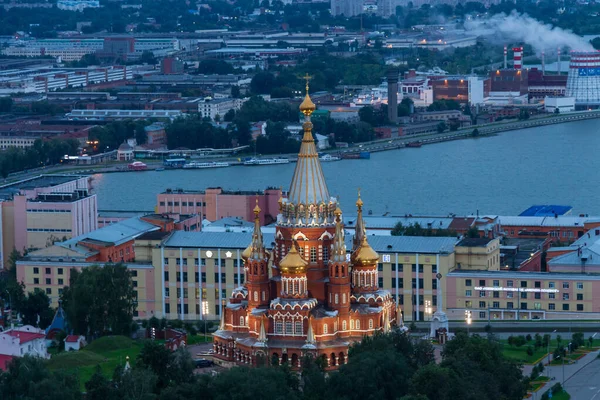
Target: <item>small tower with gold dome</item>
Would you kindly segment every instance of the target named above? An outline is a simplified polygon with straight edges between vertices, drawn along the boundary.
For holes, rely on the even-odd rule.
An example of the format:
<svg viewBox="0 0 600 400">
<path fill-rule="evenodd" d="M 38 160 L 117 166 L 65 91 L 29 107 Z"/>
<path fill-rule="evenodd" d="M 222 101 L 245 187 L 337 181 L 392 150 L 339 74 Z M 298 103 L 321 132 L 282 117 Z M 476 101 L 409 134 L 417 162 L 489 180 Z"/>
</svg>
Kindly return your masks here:
<svg viewBox="0 0 600 400">
<path fill-rule="evenodd" d="M 357 203 L 356 201 L 358 213 L 355 227 L 356 231 L 353 241 L 353 251 L 351 256 L 352 270 L 352 289 L 353 293 L 370 292 L 378 290 L 378 275 L 377 266 L 379 259 L 378 253 L 374 251 L 367 241 L 366 229 L 362 215 L 362 208 L 363 204 L 359 190 Z"/>
<path fill-rule="evenodd" d="M 257 203 L 254 209 L 255 218 L 251 244 L 246 248 L 242 254 L 244 262 L 244 268 L 246 277 L 245 286 L 248 292 L 248 305 L 250 308 L 259 307 L 268 307 L 270 294 L 269 273 L 268 269 L 269 255 L 264 246 L 259 215 L 261 210 Z"/>
<path fill-rule="evenodd" d="M 342 221 L 342 212 L 339 207 L 335 210 L 336 220 L 336 225 L 335 234 L 331 248 L 331 255 L 329 261 L 329 280 L 328 287 L 329 297 L 328 302 L 329 308 L 338 311 L 340 319 L 345 319 L 349 312 L 350 308 L 350 274 L 344 235 L 344 227 Z"/>
<path fill-rule="evenodd" d="M 294 242 L 287 254 L 279 263 L 279 269 L 281 276 L 281 291 L 280 295 L 282 298 L 293 299 L 306 299 L 308 296 L 307 270 L 308 264 L 300 254 L 297 248 L 297 244 L 294 240 Z"/>
</svg>

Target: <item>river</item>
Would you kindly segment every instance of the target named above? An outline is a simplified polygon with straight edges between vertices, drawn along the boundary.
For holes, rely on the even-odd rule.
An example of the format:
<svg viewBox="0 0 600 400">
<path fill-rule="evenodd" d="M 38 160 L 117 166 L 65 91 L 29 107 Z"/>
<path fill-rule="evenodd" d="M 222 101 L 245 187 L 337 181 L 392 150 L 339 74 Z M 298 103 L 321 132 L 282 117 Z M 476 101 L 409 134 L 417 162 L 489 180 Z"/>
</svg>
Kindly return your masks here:
<svg viewBox="0 0 600 400">
<path fill-rule="evenodd" d="M 342 210 L 353 214 L 357 188 L 361 187 L 366 209 L 378 214 L 388 211 L 394 214 L 435 215 L 482 213 L 481 214 L 515 215 L 534 204 L 557 204 L 574 206 L 574 213 L 600 214 L 600 120 L 582 121 L 506 132 L 490 137 L 452 141 L 412 148 L 373 153 L 370 160 L 346 160 L 322 164 L 331 195 L 340 197 Z M 99 210 L 152 210 L 156 203 L 156 195 L 167 188 L 197 190 L 218 186 L 231 190 L 262 190 L 269 186 L 288 188 L 296 164 L 250 167 L 241 166 L 204 170 L 176 170 L 99 174 L 94 176 L 92 187 L 98 196 Z"/>
</svg>

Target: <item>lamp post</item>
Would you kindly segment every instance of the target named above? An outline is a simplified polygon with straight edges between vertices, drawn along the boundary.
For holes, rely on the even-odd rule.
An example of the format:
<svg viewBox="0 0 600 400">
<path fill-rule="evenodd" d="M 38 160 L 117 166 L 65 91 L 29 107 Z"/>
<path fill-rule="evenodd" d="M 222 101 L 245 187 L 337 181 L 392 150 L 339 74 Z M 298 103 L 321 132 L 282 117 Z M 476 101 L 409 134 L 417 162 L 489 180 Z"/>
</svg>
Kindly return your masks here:
<svg viewBox="0 0 600 400">
<path fill-rule="evenodd" d="M 548 368 L 550 365 L 550 347 L 550 343 L 552 339 L 552 337 L 550 333 L 547 344 L 548 362 Z M 549 368 L 546 369 L 547 375 L 548 378 L 549 376 Z M 555 333 L 558 331 L 556 330 L 555 330 L 551 333 Z"/>
<path fill-rule="evenodd" d="M 465 310 L 465 319 L 467 327 L 467 332 L 469 337 L 470 335 L 470 327 L 472 320 L 472 312 L 469 310 Z"/>
<path fill-rule="evenodd" d="M 208 302 L 206 301 L 202 301 L 202 310 L 204 329 L 204 338 L 205 344 L 207 341 L 207 328 L 206 319 L 205 317 L 208 313 Z"/>
<path fill-rule="evenodd" d="M 4 291 L 8 294 L 10 308 L 9 321 L 12 321 L 12 304 L 11 295 L 9 291 L 7 290 Z M 6 310 L 6 305 L 5 308 Z"/>
</svg>

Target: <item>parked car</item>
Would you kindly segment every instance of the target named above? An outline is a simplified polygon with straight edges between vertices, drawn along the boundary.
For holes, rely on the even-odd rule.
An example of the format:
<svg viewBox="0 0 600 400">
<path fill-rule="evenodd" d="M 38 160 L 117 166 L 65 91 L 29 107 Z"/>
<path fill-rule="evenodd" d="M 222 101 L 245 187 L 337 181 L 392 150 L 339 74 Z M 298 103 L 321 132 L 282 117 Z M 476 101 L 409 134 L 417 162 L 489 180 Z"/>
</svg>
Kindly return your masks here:
<svg viewBox="0 0 600 400">
<path fill-rule="evenodd" d="M 214 365 L 213 361 L 202 358 L 200 359 L 196 359 L 195 362 L 195 367 L 198 368 L 202 368 L 209 367 L 213 365 Z"/>
</svg>

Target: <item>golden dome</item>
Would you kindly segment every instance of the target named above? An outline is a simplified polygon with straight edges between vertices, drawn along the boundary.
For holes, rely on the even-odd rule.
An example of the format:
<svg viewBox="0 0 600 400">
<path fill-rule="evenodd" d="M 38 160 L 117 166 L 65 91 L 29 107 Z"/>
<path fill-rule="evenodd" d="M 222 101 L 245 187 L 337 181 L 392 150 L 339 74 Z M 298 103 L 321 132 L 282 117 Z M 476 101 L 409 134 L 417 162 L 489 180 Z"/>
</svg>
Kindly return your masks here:
<svg viewBox="0 0 600 400">
<path fill-rule="evenodd" d="M 374 251 L 368 243 L 366 235 L 365 237 L 364 235 L 361 245 L 357 250 L 354 257 L 354 263 L 362 266 L 366 266 L 373 265 L 377 263 L 379 259 L 378 253 Z"/>
<path fill-rule="evenodd" d="M 358 198 L 356 204 L 356 205 L 359 209 L 362 208 L 363 204 L 363 202 L 360 195 L 360 187 L 358 190 Z"/>
<path fill-rule="evenodd" d="M 252 254 L 252 244 L 251 244 L 242 252 L 241 256 L 243 260 L 245 260 L 249 259 Z"/>
<path fill-rule="evenodd" d="M 315 111 L 316 107 L 314 103 L 312 101 L 308 93 L 307 92 L 304 99 L 300 105 L 300 110 L 304 115 L 309 116 Z"/>
<path fill-rule="evenodd" d="M 308 264 L 302 257 L 296 248 L 295 242 L 291 247 L 289 251 L 284 258 L 280 261 L 279 266 L 280 270 L 285 273 L 296 274 L 306 273 L 306 268 Z"/>
<path fill-rule="evenodd" d="M 334 215 L 337 216 L 341 216 L 342 214 L 342 212 L 340 208 L 339 207 L 339 206 L 335 208 Z"/>
<path fill-rule="evenodd" d="M 253 210 L 253 211 L 256 216 L 258 216 L 258 215 L 261 211 L 260 207 L 258 205 L 258 201 L 257 199 L 257 203 L 254 209 Z"/>
</svg>

